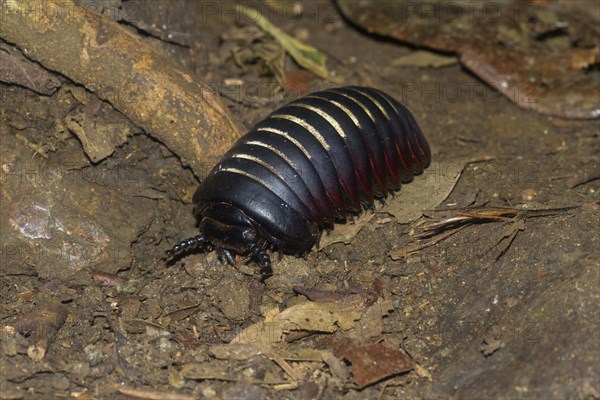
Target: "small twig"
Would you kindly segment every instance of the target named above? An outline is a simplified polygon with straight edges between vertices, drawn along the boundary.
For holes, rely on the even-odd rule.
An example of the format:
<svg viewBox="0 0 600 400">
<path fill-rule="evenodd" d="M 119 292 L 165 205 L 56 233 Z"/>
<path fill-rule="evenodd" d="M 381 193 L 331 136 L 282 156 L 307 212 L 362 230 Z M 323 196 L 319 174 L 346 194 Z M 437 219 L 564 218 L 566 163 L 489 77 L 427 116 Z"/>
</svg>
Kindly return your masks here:
<svg viewBox="0 0 600 400">
<path fill-rule="evenodd" d="M 496 260 L 503 256 L 514 241 L 518 233 L 524 229 L 524 219 L 559 215 L 577 207 L 563 207 L 559 208 L 526 210 L 507 208 L 488 208 L 479 207 L 477 208 L 432 210 L 431 213 L 450 213 L 450 217 L 440 220 L 422 220 L 415 223 L 408 235 L 416 239 L 416 243 L 411 243 L 404 247 L 390 252 L 391 259 L 397 259 L 436 244 L 455 234 L 465 228 L 474 224 L 509 221 L 516 222 L 520 221 L 521 225 L 513 226 L 511 232 L 502 238 L 485 253 L 487 253 L 505 239 L 509 239 L 507 244 L 496 258 Z"/>
<path fill-rule="evenodd" d="M 298 373 L 295 368 L 291 365 L 282 357 L 273 350 L 274 349 L 262 349 L 263 353 L 279 366 L 293 381 L 299 381 L 300 377 Z"/>
<path fill-rule="evenodd" d="M 504 247 L 496 257 L 496 261 L 500 259 L 508 250 L 514 241 L 518 234 L 520 232 L 525 230 L 524 219 L 522 218 L 516 218 L 510 228 L 510 232 L 505 234 L 487 251 L 484 254 L 488 253 L 499 244 L 506 239 L 509 239 Z"/>
<path fill-rule="evenodd" d="M 224 90 L 219 90 L 220 95 L 234 102 L 246 107 L 255 108 L 260 108 L 273 103 L 272 99 L 260 97 L 252 98 L 252 101 L 245 100 L 244 98 L 240 99 L 230 94 Z"/>
<path fill-rule="evenodd" d="M 127 396 L 149 400 L 192 400 L 196 398 L 194 396 L 170 392 L 158 391 L 153 390 L 149 389 L 140 389 L 129 387 L 119 387 L 118 390 L 121 393 Z"/>
</svg>

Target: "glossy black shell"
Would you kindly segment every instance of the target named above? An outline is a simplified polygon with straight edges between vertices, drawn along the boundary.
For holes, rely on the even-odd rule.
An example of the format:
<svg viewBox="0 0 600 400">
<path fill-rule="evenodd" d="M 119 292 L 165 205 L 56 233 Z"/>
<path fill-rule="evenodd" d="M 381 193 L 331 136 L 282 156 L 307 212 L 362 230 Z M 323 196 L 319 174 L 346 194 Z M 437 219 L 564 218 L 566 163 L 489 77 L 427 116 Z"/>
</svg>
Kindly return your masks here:
<svg viewBox="0 0 600 400">
<path fill-rule="evenodd" d="M 248 253 L 252 257 L 257 257 L 263 266 L 270 266 L 265 249 L 270 248 L 292 254 L 303 254 L 308 252 L 318 240 L 322 231 L 373 205 L 376 199 L 383 199 L 422 172 L 430 163 L 430 149 L 426 140 L 410 112 L 390 96 L 376 89 L 351 86 L 321 91 L 305 96 L 282 107 L 257 124 L 226 153 L 198 188 L 193 197 L 200 224 L 200 234 L 195 238 L 181 243 L 173 248 L 174 253 L 180 252 L 188 247 L 213 246 L 231 263 L 235 254 Z"/>
</svg>

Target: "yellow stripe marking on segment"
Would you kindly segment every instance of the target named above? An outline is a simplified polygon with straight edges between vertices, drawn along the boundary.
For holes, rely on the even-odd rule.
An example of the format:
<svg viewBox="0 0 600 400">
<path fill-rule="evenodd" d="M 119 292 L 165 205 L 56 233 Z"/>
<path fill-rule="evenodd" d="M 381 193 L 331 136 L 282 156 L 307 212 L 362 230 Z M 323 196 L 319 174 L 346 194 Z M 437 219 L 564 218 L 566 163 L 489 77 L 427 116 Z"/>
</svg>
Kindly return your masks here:
<svg viewBox="0 0 600 400">
<path fill-rule="evenodd" d="M 245 159 L 256 163 L 262 166 L 267 169 L 274 174 L 279 178 L 284 181 L 286 180 L 270 165 L 264 161 L 257 157 L 248 154 L 242 153 L 237 153 L 231 156 L 234 158 Z"/>
<path fill-rule="evenodd" d="M 253 145 L 265 148 L 274 153 L 281 158 L 296 171 L 299 169 L 297 167 L 289 157 L 279 150 L 272 146 L 266 143 L 256 140 L 252 140 L 254 141 L 248 141 L 244 143 L 248 145 Z"/>
<path fill-rule="evenodd" d="M 340 137 L 346 140 L 346 136 L 342 128 L 336 120 L 330 115 L 323 110 L 322 110 L 317 107 L 312 106 L 307 104 L 303 104 L 290 104 L 290 106 L 296 106 L 305 108 L 310 110 L 316 113 L 326 119 L 329 124 L 334 128 Z"/>
<path fill-rule="evenodd" d="M 335 105 L 349 116 L 354 124 L 356 126 L 360 129 L 362 129 L 361 125 L 356 116 L 346 107 L 342 104 L 335 100 L 333 100 L 314 95 L 305 96 L 308 98 L 313 98 L 327 101 L 328 102 Z"/>
<path fill-rule="evenodd" d="M 275 128 L 267 127 L 262 127 L 257 129 L 259 130 L 257 131 L 263 131 L 272 133 L 284 137 L 297 147 L 308 159 L 312 159 L 311 155 L 310 154 L 302 144 L 294 138 L 289 135 L 288 133 Z"/>
<path fill-rule="evenodd" d="M 286 114 L 280 114 L 278 115 L 274 115 L 270 118 L 275 118 L 284 119 L 288 120 L 301 126 L 310 132 L 319 142 L 324 149 L 329 152 L 330 147 L 321 134 L 311 125 L 303 119 L 292 115 Z"/>
</svg>

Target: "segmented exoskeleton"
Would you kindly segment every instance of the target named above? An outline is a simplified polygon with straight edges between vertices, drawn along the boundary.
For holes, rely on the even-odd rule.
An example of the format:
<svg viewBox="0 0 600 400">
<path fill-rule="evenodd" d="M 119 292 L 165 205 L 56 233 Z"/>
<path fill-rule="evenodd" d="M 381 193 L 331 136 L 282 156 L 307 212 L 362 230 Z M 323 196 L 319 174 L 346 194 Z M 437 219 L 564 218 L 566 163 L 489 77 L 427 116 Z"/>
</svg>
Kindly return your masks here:
<svg viewBox="0 0 600 400">
<path fill-rule="evenodd" d="M 421 173 L 430 163 L 430 149 L 414 118 L 406 108 L 387 94 L 372 88 L 350 86 L 317 92 L 298 99 L 273 112 L 237 141 L 199 186 L 193 197 L 196 208 L 195 214 L 200 222 L 198 236 L 181 242 L 171 249 L 172 254 L 199 247 L 215 248 L 220 256 L 233 265 L 237 254 L 254 258 L 265 270 L 270 268 L 269 248 L 297 255 L 306 254 L 318 241 L 323 230 L 332 228 L 334 222 L 342 222 L 366 208 L 372 208 L 375 200 L 382 200 Z"/>
</svg>

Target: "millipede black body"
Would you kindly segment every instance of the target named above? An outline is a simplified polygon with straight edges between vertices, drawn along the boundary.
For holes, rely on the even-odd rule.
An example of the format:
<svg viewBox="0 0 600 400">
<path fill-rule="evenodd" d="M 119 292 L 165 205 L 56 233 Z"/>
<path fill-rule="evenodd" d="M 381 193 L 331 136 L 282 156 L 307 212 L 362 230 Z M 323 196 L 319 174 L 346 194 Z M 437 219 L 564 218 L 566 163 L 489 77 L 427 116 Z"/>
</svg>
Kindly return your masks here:
<svg viewBox="0 0 600 400">
<path fill-rule="evenodd" d="M 402 105 L 387 94 L 372 88 L 350 86 L 317 92 L 298 99 L 273 112 L 237 141 L 218 163 L 198 188 L 193 197 L 196 208 L 195 215 L 200 220 L 199 235 L 175 245 L 169 253 L 176 254 L 191 248 L 215 248 L 220 258 L 234 265 L 235 255 L 245 255 L 256 260 L 265 269 L 271 268 L 267 248 L 297 255 L 306 254 L 319 240 L 322 230 L 331 228 L 334 222 L 342 222 L 366 208 L 372 208 L 375 200 L 382 200 L 421 173 L 430 163 L 430 148 L 411 113 Z"/>
</svg>

